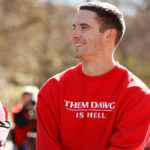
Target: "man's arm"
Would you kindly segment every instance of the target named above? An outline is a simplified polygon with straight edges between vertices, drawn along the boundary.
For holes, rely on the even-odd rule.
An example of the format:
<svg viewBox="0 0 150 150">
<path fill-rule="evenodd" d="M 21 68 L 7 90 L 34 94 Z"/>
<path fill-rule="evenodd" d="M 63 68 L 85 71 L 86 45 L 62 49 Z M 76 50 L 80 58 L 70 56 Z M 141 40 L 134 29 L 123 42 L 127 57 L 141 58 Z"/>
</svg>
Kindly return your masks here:
<svg viewBox="0 0 150 150">
<path fill-rule="evenodd" d="M 24 114 L 25 114 L 29 113 L 23 108 L 21 111 L 15 114 L 14 113 L 14 118 L 15 124 L 19 126 L 19 127 L 23 127 L 26 126 L 32 122 L 36 120 L 31 120 L 31 119 L 24 116 Z"/>
<path fill-rule="evenodd" d="M 130 103 L 128 103 L 124 110 L 126 111 L 122 112 L 121 116 L 117 123 L 116 128 L 110 139 L 110 146 L 104 150 L 143 150 L 145 145 L 147 142 L 149 138 L 150 129 L 149 131 L 150 123 L 150 94 L 146 94 L 148 95 L 140 95 L 132 100 Z"/>
<path fill-rule="evenodd" d="M 37 109 L 36 108 L 37 118 L 37 134 L 36 149 L 39 150 L 50 150 L 48 149 L 57 150 L 61 150 L 60 140 L 59 133 L 59 103 L 58 88 L 55 81 L 52 79 L 46 83 L 41 89 L 38 96 Z"/>
</svg>

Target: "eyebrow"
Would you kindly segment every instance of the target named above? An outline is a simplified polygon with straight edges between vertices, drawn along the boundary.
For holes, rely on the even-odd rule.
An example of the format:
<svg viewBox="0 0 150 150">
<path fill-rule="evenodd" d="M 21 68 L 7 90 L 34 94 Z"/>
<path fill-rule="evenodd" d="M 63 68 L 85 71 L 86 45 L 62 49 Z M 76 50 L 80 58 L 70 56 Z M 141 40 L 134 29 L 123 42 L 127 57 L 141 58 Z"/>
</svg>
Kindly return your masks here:
<svg viewBox="0 0 150 150">
<path fill-rule="evenodd" d="M 86 26 L 90 28 L 93 28 L 89 25 L 84 23 L 78 25 L 81 26 Z"/>
<path fill-rule="evenodd" d="M 81 24 L 78 25 L 81 26 L 86 26 L 90 28 L 91 28 L 93 27 L 85 23 L 81 23 Z M 73 24 L 72 23 L 72 27 L 75 27 L 77 25 Z"/>
</svg>

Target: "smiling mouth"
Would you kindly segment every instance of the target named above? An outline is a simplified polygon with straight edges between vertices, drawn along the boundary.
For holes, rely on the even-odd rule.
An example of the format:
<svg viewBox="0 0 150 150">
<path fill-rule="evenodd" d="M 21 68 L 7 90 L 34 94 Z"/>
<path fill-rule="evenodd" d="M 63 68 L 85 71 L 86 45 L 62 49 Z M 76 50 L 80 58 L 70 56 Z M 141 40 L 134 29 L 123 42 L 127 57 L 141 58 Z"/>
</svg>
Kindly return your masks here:
<svg viewBox="0 0 150 150">
<path fill-rule="evenodd" d="M 78 48 L 86 45 L 86 43 L 75 43 L 75 47 Z"/>
</svg>

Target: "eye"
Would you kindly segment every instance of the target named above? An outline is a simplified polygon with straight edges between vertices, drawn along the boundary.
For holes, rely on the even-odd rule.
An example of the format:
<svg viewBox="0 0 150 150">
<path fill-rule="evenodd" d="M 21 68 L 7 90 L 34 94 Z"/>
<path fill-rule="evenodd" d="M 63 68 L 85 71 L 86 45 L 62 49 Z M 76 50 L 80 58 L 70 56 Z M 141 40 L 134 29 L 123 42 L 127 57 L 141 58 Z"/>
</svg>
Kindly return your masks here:
<svg viewBox="0 0 150 150">
<path fill-rule="evenodd" d="M 89 28 L 86 26 L 81 26 L 81 30 L 87 30 Z"/>
<path fill-rule="evenodd" d="M 75 30 L 76 26 L 74 24 L 72 27 L 72 31 Z"/>
</svg>

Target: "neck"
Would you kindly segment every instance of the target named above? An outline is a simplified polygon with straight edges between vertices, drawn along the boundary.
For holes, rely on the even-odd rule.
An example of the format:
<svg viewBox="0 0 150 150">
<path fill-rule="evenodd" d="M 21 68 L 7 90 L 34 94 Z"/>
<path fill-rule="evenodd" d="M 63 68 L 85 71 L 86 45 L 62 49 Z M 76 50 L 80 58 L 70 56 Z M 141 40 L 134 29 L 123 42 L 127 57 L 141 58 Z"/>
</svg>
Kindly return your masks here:
<svg viewBox="0 0 150 150">
<path fill-rule="evenodd" d="M 83 61 L 82 64 L 82 72 L 87 75 L 90 76 L 99 76 L 104 74 L 110 71 L 115 66 L 115 62 L 112 56 L 111 59 L 108 59 L 102 58 L 96 61 L 96 60 L 92 62 L 90 61 Z"/>
</svg>

